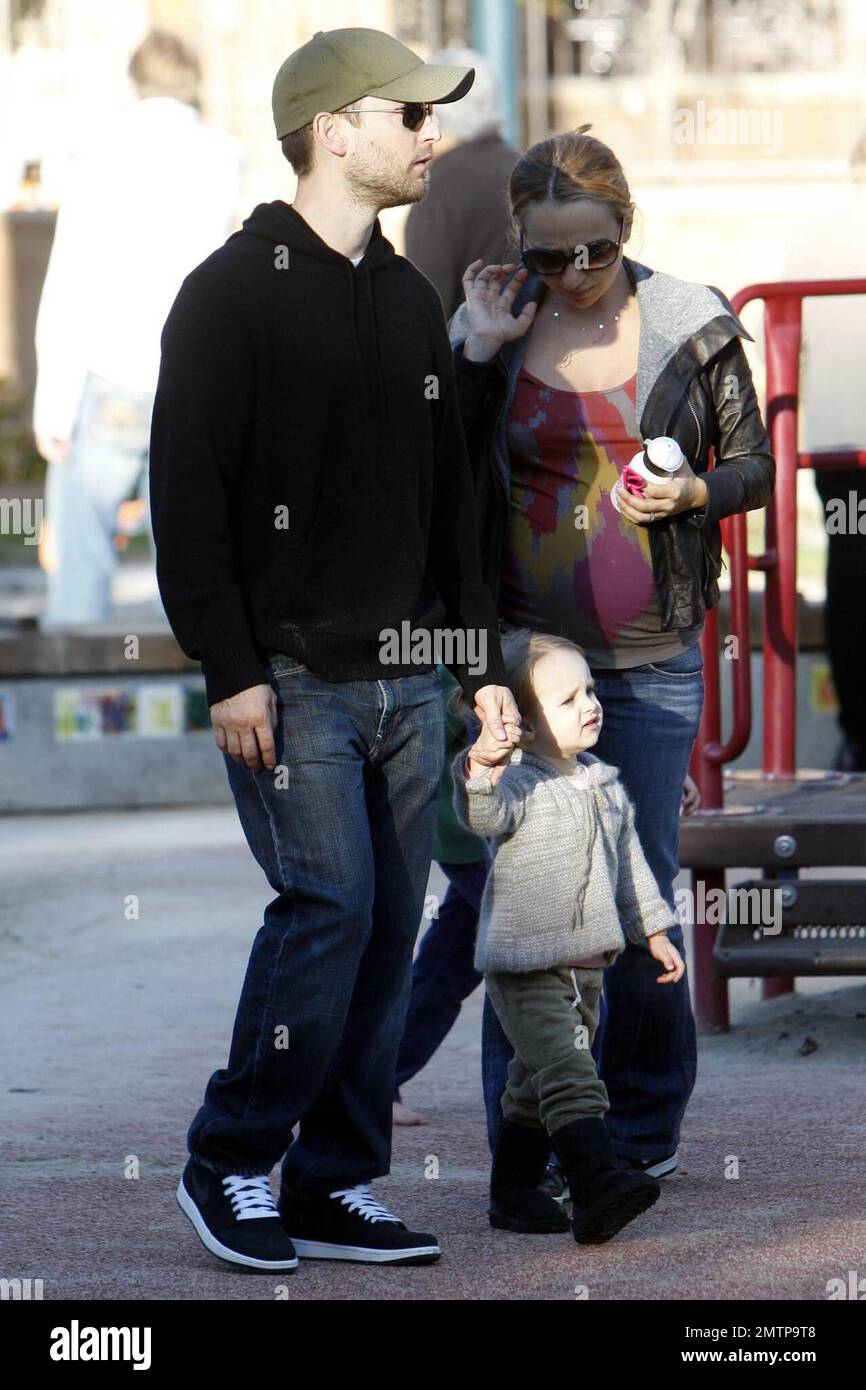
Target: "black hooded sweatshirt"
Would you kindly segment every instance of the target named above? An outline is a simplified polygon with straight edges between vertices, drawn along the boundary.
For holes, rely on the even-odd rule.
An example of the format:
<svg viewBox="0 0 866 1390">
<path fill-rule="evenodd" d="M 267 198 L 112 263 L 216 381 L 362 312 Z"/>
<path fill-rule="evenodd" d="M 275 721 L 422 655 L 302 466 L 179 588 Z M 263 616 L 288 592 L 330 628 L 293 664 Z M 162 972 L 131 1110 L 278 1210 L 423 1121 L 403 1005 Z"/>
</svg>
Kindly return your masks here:
<svg viewBox="0 0 866 1390">
<path fill-rule="evenodd" d="M 377 220 L 359 266 L 326 244 L 290 205 L 280 200 L 258 205 L 237 232 L 184 279 L 164 326 L 150 447 L 150 493 L 159 589 L 168 618 L 183 652 L 202 663 L 209 704 L 268 680 L 263 665 L 270 652 L 282 652 L 327 680 L 391 678 L 431 670 L 440 653 L 399 651 L 404 662 L 382 661 L 383 634 L 393 630 L 411 640 L 426 629 L 476 630 L 466 663 L 440 652 L 468 695 L 487 684 L 505 684 L 495 608 L 480 571 L 472 476 L 458 410 L 449 339 L 437 293 L 425 277 L 392 249 Z M 486 652 L 486 671 L 473 671 L 474 655 Z"/>
</svg>

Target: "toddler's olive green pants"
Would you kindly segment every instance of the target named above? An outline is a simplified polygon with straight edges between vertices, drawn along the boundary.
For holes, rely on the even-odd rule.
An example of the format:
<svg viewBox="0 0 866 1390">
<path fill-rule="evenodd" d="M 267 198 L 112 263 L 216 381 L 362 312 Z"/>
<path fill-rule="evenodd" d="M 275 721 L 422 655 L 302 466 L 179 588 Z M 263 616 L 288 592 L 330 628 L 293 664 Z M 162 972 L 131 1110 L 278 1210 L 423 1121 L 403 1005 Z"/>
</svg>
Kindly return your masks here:
<svg viewBox="0 0 866 1390">
<path fill-rule="evenodd" d="M 549 1134 L 576 1119 L 602 1115 L 610 1108 L 606 1087 L 598 1076 L 590 1049 L 598 1026 L 603 972 L 600 968 L 564 967 L 525 973 L 489 973 L 485 978 L 489 997 L 515 1053 L 508 1070 L 508 1081 L 502 1100 L 503 1117 L 508 1121 L 546 1129 Z"/>
</svg>

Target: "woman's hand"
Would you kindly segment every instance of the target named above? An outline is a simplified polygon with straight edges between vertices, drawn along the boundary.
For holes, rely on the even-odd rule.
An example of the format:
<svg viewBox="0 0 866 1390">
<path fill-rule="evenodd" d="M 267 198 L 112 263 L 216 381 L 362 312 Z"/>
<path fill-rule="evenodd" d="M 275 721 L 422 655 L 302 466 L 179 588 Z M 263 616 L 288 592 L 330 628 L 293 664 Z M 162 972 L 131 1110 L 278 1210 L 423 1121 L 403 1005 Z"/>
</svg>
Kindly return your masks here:
<svg viewBox="0 0 866 1390">
<path fill-rule="evenodd" d="M 701 795 L 696 783 L 687 773 L 684 783 L 681 801 L 681 815 L 687 815 L 694 814 L 699 808 L 701 804 Z"/>
<path fill-rule="evenodd" d="M 695 474 L 686 460 L 677 476 L 665 481 L 647 482 L 642 495 L 631 494 L 620 486 L 617 498 L 622 515 L 636 525 L 647 525 L 653 520 L 660 520 L 684 511 L 705 506 L 708 499 L 708 489 L 703 478 Z"/>
<path fill-rule="evenodd" d="M 515 263 L 483 266 L 483 261 L 479 259 L 470 264 L 462 278 L 469 320 L 469 332 L 464 343 L 464 356 L 473 361 L 488 361 L 494 357 L 503 344 L 524 336 L 534 319 L 537 305 L 533 300 L 527 304 L 516 319 L 512 313 L 513 301 L 529 274 L 526 268 L 519 269 L 507 286 L 503 287 L 504 279 L 515 270 Z"/>
<path fill-rule="evenodd" d="M 681 979 L 686 969 L 682 958 L 677 950 L 669 940 L 665 932 L 660 932 L 649 937 L 647 943 L 651 955 L 665 967 L 664 973 L 659 975 L 656 982 L 660 984 L 674 983 Z"/>
</svg>

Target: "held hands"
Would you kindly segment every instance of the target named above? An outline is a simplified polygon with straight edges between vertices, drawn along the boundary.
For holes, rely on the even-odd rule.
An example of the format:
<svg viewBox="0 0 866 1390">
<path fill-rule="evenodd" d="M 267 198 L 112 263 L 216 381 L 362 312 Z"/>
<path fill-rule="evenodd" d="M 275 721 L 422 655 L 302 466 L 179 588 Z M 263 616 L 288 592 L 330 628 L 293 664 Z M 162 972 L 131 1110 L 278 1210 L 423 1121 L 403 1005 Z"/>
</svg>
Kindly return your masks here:
<svg viewBox="0 0 866 1390">
<path fill-rule="evenodd" d="M 499 780 L 515 746 L 519 743 L 522 733 L 521 719 L 511 692 L 504 686 L 486 686 L 476 692 L 474 713 L 482 722 L 481 732 L 475 743 L 468 751 L 470 777 L 481 776 L 489 768 L 496 769 L 491 780 Z"/>
<path fill-rule="evenodd" d="M 257 773 L 263 766 L 273 769 L 277 763 L 273 733 L 277 718 L 277 706 L 276 695 L 270 685 L 264 684 L 249 688 L 211 706 L 210 711 L 215 740 L 220 750 L 227 753 L 237 762 Z"/>
<path fill-rule="evenodd" d="M 462 278 L 469 319 L 469 331 L 464 346 L 464 356 L 471 361 L 490 361 L 505 343 L 523 336 L 529 328 L 535 316 L 537 305 L 534 301 L 527 304 L 516 319 L 512 314 L 512 306 L 517 293 L 522 287 L 528 275 L 527 268 L 519 269 L 507 286 L 503 287 L 504 281 L 516 268 L 516 263 L 483 266 L 483 261 L 479 259 L 471 263 Z"/>
<path fill-rule="evenodd" d="M 705 506 L 708 499 L 708 490 L 703 478 L 695 474 L 686 460 L 677 476 L 664 481 L 647 482 L 641 495 L 628 493 L 623 487 L 619 489 L 617 498 L 621 514 L 635 525 L 648 525 L 651 517 L 657 520 L 688 510 Z"/>
<path fill-rule="evenodd" d="M 479 777 L 492 768 L 491 779 L 494 784 L 502 775 L 514 749 L 521 735 L 511 736 L 505 741 L 496 739 L 485 723 L 477 740 L 468 750 L 468 771 L 470 778 Z"/>
<path fill-rule="evenodd" d="M 520 739 L 522 724 L 521 717 L 511 691 L 505 686 L 487 685 L 475 691 L 474 714 L 492 733 L 499 742 L 512 737 L 515 744 Z"/>
<path fill-rule="evenodd" d="M 660 932 L 649 937 L 647 943 L 651 955 L 665 967 L 664 973 L 660 974 L 657 979 L 658 984 L 674 983 L 681 979 L 686 969 L 682 958 L 677 950 L 669 940 L 665 932 Z"/>
</svg>

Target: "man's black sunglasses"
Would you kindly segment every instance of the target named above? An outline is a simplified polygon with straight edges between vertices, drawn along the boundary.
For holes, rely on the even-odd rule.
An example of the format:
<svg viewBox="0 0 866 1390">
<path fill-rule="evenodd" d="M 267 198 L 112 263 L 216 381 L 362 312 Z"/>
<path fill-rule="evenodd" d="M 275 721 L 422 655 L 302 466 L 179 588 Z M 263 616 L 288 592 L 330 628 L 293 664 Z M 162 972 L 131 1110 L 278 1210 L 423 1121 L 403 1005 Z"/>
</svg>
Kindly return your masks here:
<svg viewBox="0 0 866 1390">
<path fill-rule="evenodd" d="M 403 124 L 409 130 L 416 132 L 420 130 L 429 116 L 433 114 L 433 103 L 429 102 L 423 103 L 405 103 L 398 107 L 373 109 L 346 107 L 339 114 L 348 111 L 356 111 L 363 115 L 372 114 L 402 114 Z"/>
<path fill-rule="evenodd" d="M 532 272 L 545 276 L 561 275 L 572 263 L 576 268 L 593 271 L 607 268 L 616 261 L 623 238 L 624 222 L 622 217 L 617 242 L 607 238 L 579 244 L 570 252 L 534 247 L 525 247 L 522 229 L 520 236 L 520 251 L 522 263 Z"/>
</svg>

